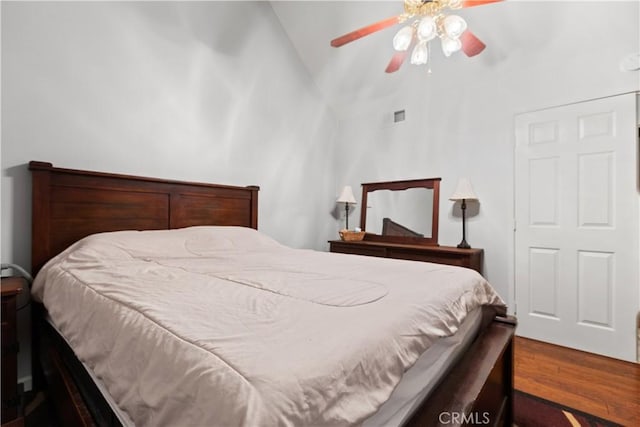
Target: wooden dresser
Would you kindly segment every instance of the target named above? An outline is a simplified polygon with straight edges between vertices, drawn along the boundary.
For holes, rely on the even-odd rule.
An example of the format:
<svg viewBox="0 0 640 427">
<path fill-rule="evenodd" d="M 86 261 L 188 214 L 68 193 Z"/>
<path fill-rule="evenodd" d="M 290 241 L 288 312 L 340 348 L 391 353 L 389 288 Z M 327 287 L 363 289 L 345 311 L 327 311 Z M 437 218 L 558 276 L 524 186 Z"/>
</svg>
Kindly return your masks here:
<svg viewBox="0 0 640 427">
<path fill-rule="evenodd" d="M 371 241 L 352 241 L 330 240 L 330 252 L 381 257 L 428 262 L 459 266 L 473 269 L 482 274 L 482 267 L 483 249 L 462 249 L 455 247 L 417 245 Z"/>
<path fill-rule="evenodd" d="M 1 420 L 3 427 L 9 426 L 19 426 L 23 425 L 23 419 L 18 417 L 18 408 L 20 401 L 17 384 L 17 358 L 18 352 L 17 329 L 17 324 L 16 320 L 17 316 L 17 298 L 26 282 L 20 277 L 7 277 L 1 279 L 1 376 L 1 397 L 2 401 Z"/>
</svg>

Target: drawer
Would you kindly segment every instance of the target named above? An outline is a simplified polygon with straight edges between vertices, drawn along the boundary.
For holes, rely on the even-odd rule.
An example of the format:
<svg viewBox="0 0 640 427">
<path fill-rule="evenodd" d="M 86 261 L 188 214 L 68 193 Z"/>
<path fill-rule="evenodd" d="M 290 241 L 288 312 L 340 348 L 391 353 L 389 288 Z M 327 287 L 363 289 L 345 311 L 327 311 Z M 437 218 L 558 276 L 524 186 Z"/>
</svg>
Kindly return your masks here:
<svg viewBox="0 0 640 427">
<path fill-rule="evenodd" d="M 16 333 L 14 325 L 7 323 L 3 322 L 0 330 L 1 336 L 1 343 L 3 348 L 12 343 L 16 340 Z"/>
<path fill-rule="evenodd" d="M 12 317 L 14 304 L 10 297 L 3 297 L 2 300 L 1 306 L 0 308 L 1 312 L 0 314 L 2 323 L 8 322 L 11 317 Z"/>
<path fill-rule="evenodd" d="M 16 323 L 15 300 L 12 302 L 7 304 L 5 300 L 3 300 L 1 310 L 2 308 L 2 316 L 1 327 L 0 331 L 3 350 L 9 345 L 13 345 L 16 339 Z"/>
<path fill-rule="evenodd" d="M 390 248 L 387 255 L 390 258 L 409 260 L 435 263 L 470 268 L 475 269 L 479 271 L 479 267 L 476 267 L 470 256 L 442 252 L 422 251 L 415 251 L 402 249 Z"/>
<path fill-rule="evenodd" d="M 411 251 L 400 249 L 388 249 L 388 257 L 391 258 L 408 260 L 428 262 L 436 263 L 441 264 L 458 265 L 462 265 L 461 259 L 457 259 L 453 257 L 449 257 L 439 254 L 435 254 L 415 251 Z"/>
<path fill-rule="evenodd" d="M 331 252 L 337 253 L 352 254 L 368 256 L 381 257 L 386 257 L 386 250 L 383 248 L 352 245 L 347 244 L 343 245 L 339 244 L 334 244 L 332 243 L 330 248 Z"/>
</svg>

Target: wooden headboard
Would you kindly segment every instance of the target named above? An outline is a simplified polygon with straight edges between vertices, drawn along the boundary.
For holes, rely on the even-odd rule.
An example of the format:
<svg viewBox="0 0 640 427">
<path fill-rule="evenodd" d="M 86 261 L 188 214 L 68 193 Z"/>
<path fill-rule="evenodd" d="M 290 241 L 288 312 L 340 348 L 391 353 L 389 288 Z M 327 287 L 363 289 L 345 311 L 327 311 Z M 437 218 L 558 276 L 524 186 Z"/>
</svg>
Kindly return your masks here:
<svg viewBox="0 0 640 427">
<path fill-rule="evenodd" d="M 67 169 L 53 167 L 51 163 L 32 161 L 29 165 L 32 175 L 32 272 L 34 276 L 48 260 L 82 238 L 94 233 L 112 231 L 170 229 L 201 225 L 231 225 L 258 228 L 258 186 L 243 187 L 175 181 L 98 172 Z"/>
</svg>

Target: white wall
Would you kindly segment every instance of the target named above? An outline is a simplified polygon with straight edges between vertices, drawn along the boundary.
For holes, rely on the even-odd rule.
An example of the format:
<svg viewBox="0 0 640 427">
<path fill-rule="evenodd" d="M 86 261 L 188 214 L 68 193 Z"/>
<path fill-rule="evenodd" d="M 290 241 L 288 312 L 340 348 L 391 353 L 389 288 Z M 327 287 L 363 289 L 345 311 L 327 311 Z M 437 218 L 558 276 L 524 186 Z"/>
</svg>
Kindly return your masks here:
<svg viewBox="0 0 640 427">
<path fill-rule="evenodd" d="M 448 198 L 453 192 L 459 176 L 469 178 L 480 201 L 478 213 L 467 221 L 467 240 L 471 246 L 485 249 L 485 275 L 503 297 L 512 303 L 513 270 L 513 188 L 514 116 L 518 113 L 605 96 L 640 90 L 640 76 L 637 72 L 621 72 L 619 61 L 628 54 L 640 52 L 640 2 L 541 2 L 526 2 L 508 2 L 468 10 L 467 19 L 472 29 L 484 25 L 481 34 L 489 47 L 480 55 L 471 59 L 460 55 L 446 59 L 440 52 L 433 51 L 430 74 L 422 67 L 405 65 L 398 73 L 387 77 L 396 83 L 395 90 L 383 96 L 364 95 L 340 107 L 340 127 L 336 142 L 339 152 L 337 181 L 359 188 L 359 183 L 383 180 L 442 177 L 439 238 L 440 244 L 454 246 L 461 241 L 461 219 Z M 393 125 L 393 112 L 405 108 L 407 121 Z M 353 218 L 360 218 L 357 209 Z"/>
<path fill-rule="evenodd" d="M 260 185 L 259 206 L 259 229 L 293 247 L 322 248 L 335 231 L 329 215 L 334 207 L 333 141 L 336 123 L 317 93 L 267 2 L 59 2 L 2 2 L 2 178 L 1 237 L 2 261 L 30 266 L 30 178 L 26 164 L 31 160 L 50 161 L 54 166 L 236 185 Z M 19 320 L 24 334 L 29 322 L 24 312 Z M 22 357 L 19 376 L 29 375 Z M 28 343 L 22 341 L 23 355 L 28 352 Z"/>
<path fill-rule="evenodd" d="M 240 185 L 260 184 L 260 228 L 293 246 L 318 247 L 325 241 L 326 215 L 333 208 L 332 143 L 335 123 L 291 48 L 268 4 L 261 2 L 195 2 L 45 3 L 2 3 L 2 80 L 3 258 L 27 261 L 29 229 L 23 229 L 29 221 L 29 184 L 25 164 L 30 160 L 50 161 L 57 166 Z"/>
</svg>

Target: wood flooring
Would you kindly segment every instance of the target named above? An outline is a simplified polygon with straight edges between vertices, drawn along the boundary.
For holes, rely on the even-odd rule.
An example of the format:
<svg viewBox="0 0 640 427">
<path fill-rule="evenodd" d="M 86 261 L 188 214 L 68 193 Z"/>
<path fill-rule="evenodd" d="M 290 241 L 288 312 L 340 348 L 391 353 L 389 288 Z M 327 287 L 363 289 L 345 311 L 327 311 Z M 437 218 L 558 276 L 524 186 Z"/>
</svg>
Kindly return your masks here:
<svg viewBox="0 0 640 427">
<path fill-rule="evenodd" d="M 520 337 L 515 338 L 515 388 L 524 392 L 627 426 L 640 426 L 640 364 L 626 362 Z"/>
</svg>

